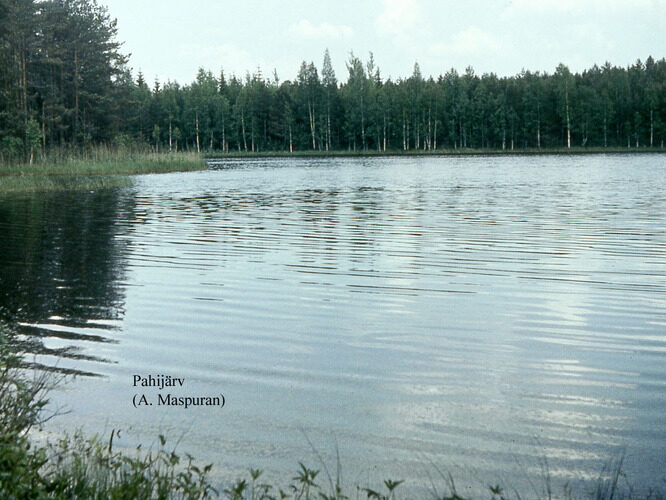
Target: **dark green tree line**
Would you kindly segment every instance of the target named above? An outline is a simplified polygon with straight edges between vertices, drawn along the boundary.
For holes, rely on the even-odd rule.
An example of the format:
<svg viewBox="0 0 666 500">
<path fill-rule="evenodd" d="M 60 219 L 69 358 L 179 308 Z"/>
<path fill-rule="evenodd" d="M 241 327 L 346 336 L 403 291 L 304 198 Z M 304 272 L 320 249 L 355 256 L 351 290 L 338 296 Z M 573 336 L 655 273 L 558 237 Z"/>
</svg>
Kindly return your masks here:
<svg viewBox="0 0 666 500">
<path fill-rule="evenodd" d="M 233 76 L 228 80 L 201 69 L 193 83 L 182 87 L 172 83 L 144 94 L 155 109 L 149 118 L 160 134 L 154 147 L 219 151 L 318 151 L 341 150 L 363 151 L 460 149 L 465 148 L 488 149 L 596 147 L 662 147 L 666 132 L 666 59 L 656 61 L 650 57 L 627 68 L 605 65 L 574 74 L 562 64 L 552 74 L 523 72 L 513 77 L 499 77 L 493 74 L 477 75 L 471 67 L 461 75 L 452 69 L 436 79 L 424 77 L 416 63 L 410 78 L 384 81 L 371 53 L 366 63 L 352 53 L 348 58 L 346 81 L 338 82 L 327 51 L 320 71 L 313 62 L 303 62 L 294 81 L 279 81 L 278 77 L 266 78 L 258 71 L 241 79 Z M 124 133 L 137 138 L 137 131 L 127 128 Z M 177 140 L 169 133 L 170 127 L 179 131 Z M 140 78 L 133 86 L 147 88 Z"/>
<path fill-rule="evenodd" d="M 175 82 L 148 84 L 140 72 L 133 78 L 117 40 L 116 25 L 104 7 L 91 0 L 0 0 L 0 153 L 4 159 L 30 161 L 37 155 L 55 151 L 78 151 L 97 144 L 137 145 L 159 151 L 185 150 L 227 152 L 292 151 L 402 151 L 475 148 L 509 150 L 517 148 L 624 147 L 663 147 L 666 131 L 666 60 L 645 59 L 625 68 L 604 64 L 575 74 L 561 63 L 552 74 L 524 71 L 512 77 L 476 73 L 470 66 L 460 75 L 454 68 L 436 78 L 423 76 L 417 62 L 409 78 L 383 79 L 371 53 L 366 62 L 350 52 L 345 82 L 337 79 L 327 50 L 320 69 L 314 62 L 303 62 L 294 81 L 280 81 L 276 73 L 267 78 L 258 70 L 241 78 L 200 69 L 192 83 L 182 86 Z"/>
</svg>

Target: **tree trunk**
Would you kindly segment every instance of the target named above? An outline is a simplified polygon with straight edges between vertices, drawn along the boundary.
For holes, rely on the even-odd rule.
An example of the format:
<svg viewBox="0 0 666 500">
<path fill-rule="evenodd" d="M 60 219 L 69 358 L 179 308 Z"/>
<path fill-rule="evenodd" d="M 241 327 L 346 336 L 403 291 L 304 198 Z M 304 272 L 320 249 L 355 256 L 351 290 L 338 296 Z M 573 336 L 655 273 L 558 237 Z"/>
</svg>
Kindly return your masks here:
<svg viewBox="0 0 666 500">
<path fill-rule="evenodd" d="M 22 89 L 22 93 L 23 97 L 22 101 L 22 105 L 24 128 L 24 144 L 28 143 L 27 142 L 28 110 L 27 76 L 26 49 L 25 36 L 22 36 L 21 53 L 21 67 Z"/>
<path fill-rule="evenodd" d="M 608 147 L 607 146 L 607 113 L 606 104 L 604 101 L 604 117 L 603 122 L 604 142 L 604 148 Z"/>
<path fill-rule="evenodd" d="M 327 138 L 328 142 L 327 145 L 327 150 L 330 150 L 332 146 L 331 135 L 331 124 L 330 113 L 329 111 L 327 118 Z"/>
<path fill-rule="evenodd" d="M 291 124 L 289 124 L 289 149 L 290 153 L 293 153 L 293 146 L 292 135 L 292 131 Z"/>
<path fill-rule="evenodd" d="M 169 121 L 169 151 L 171 154 L 172 150 L 172 120 L 170 116 Z"/>
<path fill-rule="evenodd" d="M 429 106 L 428 113 L 428 150 L 432 150 L 431 127 L 431 109 Z"/>
<path fill-rule="evenodd" d="M 199 132 L 199 128 L 198 111 L 195 115 L 195 119 L 196 137 L 197 153 L 200 153 L 200 143 Z"/>
<path fill-rule="evenodd" d="M 437 120 L 435 120 L 435 131 L 433 137 L 432 136 L 433 148 L 436 152 L 437 150 Z"/>
<path fill-rule="evenodd" d="M 311 133 L 312 145 L 313 150 L 316 150 L 316 138 L 315 131 L 316 133 L 315 114 L 314 105 L 312 101 L 308 100 L 308 108 L 310 128 Z"/>
<path fill-rule="evenodd" d="M 222 151 L 224 152 L 228 152 L 228 147 L 226 142 L 225 125 L 225 119 L 223 114 L 222 119 Z"/>
<path fill-rule="evenodd" d="M 43 151 L 42 149 L 43 156 L 45 155 L 46 151 L 46 136 L 45 125 L 46 121 L 45 116 L 45 105 L 43 101 L 42 104 L 42 143 Z"/>
<path fill-rule="evenodd" d="M 76 144 L 78 141 L 79 112 L 79 86 L 78 63 L 78 50 L 79 49 L 75 48 L 74 53 L 74 79 L 75 101 L 74 133 L 74 143 Z"/>
<path fill-rule="evenodd" d="M 327 92 L 327 116 L 326 121 L 327 125 L 326 142 L 326 149 L 328 152 L 331 148 L 331 131 L 330 108 L 330 96 Z"/>
<path fill-rule="evenodd" d="M 511 148 L 512 152 L 514 150 L 515 134 L 515 124 L 513 118 L 511 121 Z"/>
<path fill-rule="evenodd" d="M 241 112 L 241 116 L 242 134 L 243 144 L 245 152 L 248 150 L 247 145 L 245 127 L 244 112 Z"/>
<path fill-rule="evenodd" d="M 537 148 L 541 150 L 541 142 L 540 123 L 540 105 L 541 104 L 537 103 Z"/>
<path fill-rule="evenodd" d="M 585 147 L 586 144 L 588 139 L 587 135 L 588 131 L 588 125 L 587 120 L 584 124 L 583 129 L 583 133 L 582 144 L 581 142 L 582 147 Z"/>
<path fill-rule="evenodd" d="M 571 145 L 570 123 L 569 107 L 568 100 L 568 89 L 565 89 L 565 99 L 566 117 L 567 139 L 567 148 L 570 149 Z"/>
<path fill-rule="evenodd" d="M 366 139 L 364 121 L 364 117 L 363 100 L 361 96 L 361 130 L 362 142 L 363 150 L 367 150 Z"/>
</svg>

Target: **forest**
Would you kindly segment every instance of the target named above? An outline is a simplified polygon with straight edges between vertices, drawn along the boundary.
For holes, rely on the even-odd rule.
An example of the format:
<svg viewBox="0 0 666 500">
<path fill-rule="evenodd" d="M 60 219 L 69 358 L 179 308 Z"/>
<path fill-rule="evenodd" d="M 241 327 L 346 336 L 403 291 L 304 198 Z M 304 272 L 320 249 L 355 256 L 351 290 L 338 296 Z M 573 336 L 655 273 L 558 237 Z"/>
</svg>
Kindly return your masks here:
<svg viewBox="0 0 666 500">
<path fill-rule="evenodd" d="M 50 155 L 71 154 L 96 147 L 151 149 L 158 152 L 189 150 L 208 154 L 311 151 L 402 152 L 446 150 L 503 150 L 589 148 L 663 148 L 666 131 L 666 59 L 649 57 L 625 68 L 606 63 L 575 74 L 561 63 L 552 74 L 525 70 L 514 76 L 500 77 L 491 73 L 478 74 L 469 66 L 462 74 L 452 68 L 436 77 L 424 76 L 416 62 L 409 77 L 385 80 L 371 53 L 364 61 L 351 51 L 346 62 L 347 74 L 338 79 L 326 49 L 320 69 L 312 62 L 302 62 L 294 82 L 264 75 L 260 69 L 242 76 L 200 69 L 191 84 L 182 85 L 174 81 L 147 83 L 140 71 L 133 75 L 117 35 L 117 26 L 105 7 L 94 0 L 0 0 L 0 162 L 33 162 Z"/>
</svg>

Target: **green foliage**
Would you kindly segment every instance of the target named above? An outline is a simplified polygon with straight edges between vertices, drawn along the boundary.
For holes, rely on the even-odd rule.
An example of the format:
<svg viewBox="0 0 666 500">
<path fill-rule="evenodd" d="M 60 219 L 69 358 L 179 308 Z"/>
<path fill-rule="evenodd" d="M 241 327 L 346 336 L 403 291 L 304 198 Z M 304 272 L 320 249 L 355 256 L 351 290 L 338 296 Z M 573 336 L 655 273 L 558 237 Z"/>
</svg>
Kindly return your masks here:
<svg viewBox="0 0 666 500">
<path fill-rule="evenodd" d="M 0 323 L 0 498 L 33 498 L 43 491 L 43 481 L 39 472 L 46 461 L 45 450 L 32 448 L 27 436 L 30 429 L 41 423 L 41 413 L 46 404 L 45 393 L 48 388 L 46 376 L 38 376 L 30 381 L 21 368 L 21 357 L 16 351 L 15 342 L 6 325 Z"/>
<path fill-rule="evenodd" d="M 384 500 L 392 500 L 395 494 L 395 490 L 398 486 L 404 482 L 404 480 L 395 481 L 389 480 L 385 480 L 384 484 L 387 490 L 387 494 L 383 494 L 368 488 L 364 488 L 367 494 L 367 499 Z"/>
<path fill-rule="evenodd" d="M 34 152 L 40 148 L 41 138 L 42 138 L 39 123 L 32 117 L 27 124 L 25 136 L 26 136 L 26 147 L 29 152 L 29 160 L 31 164 L 34 159 Z"/>
<path fill-rule="evenodd" d="M 137 452 L 136 456 L 112 451 L 113 432 L 109 443 L 104 443 L 96 437 L 89 440 L 77 433 L 73 438 L 63 438 L 56 445 L 51 445 L 47 453 L 50 459 L 44 473 L 49 493 L 53 498 L 124 499 L 166 499 L 175 498 L 198 499 L 217 496 L 217 491 L 210 483 L 207 477 L 213 465 L 197 466 L 190 455 L 180 456 L 174 451 L 165 449 L 166 439 L 160 435 L 161 448 L 155 452 L 143 453 Z"/>
<path fill-rule="evenodd" d="M 36 160 L 39 148 L 46 157 L 53 151 L 85 151 L 96 145 L 112 144 L 122 148 L 134 144 L 160 151 L 235 152 L 298 151 L 400 151 L 548 149 L 582 147 L 662 148 L 666 135 L 666 59 L 656 60 L 650 57 L 625 68 L 605 64 L 574 74 L 562 63 L 551 74 L 525 71 L 513 77 L 476 73 L 470 66 L 462 75 L 452 70 L 433 78 L 422 74 L 417 62 L 409 78 L 384 80 L 371 52 L 366 63 L 350 52 L 346 82 L 337 81 L 328 50 L 324 54 L 321 70 L 304 60 L 295 80 L 280 82 L 276 75 L 268 79 L 258 69 L 244 78 L 217 76 L 201 67 L 189 86 L 171 82 L 149 86 L 140 72 L 134 80 L 120 51 L 116 25 L 104 7 L 91 0 L 55 1 L 38 2 L 20 1 L 3 2 L 0 41 L 0 163 Z"/>
</svg>

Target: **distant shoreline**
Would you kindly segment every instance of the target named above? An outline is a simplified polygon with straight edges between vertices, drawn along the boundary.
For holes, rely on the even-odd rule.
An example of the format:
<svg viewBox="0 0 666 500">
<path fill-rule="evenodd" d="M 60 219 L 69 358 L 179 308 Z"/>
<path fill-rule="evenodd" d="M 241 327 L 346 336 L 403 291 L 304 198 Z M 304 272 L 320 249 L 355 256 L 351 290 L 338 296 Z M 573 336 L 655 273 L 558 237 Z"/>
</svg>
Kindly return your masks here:
<svg viewBox="0 0 666 500">
<path fill-rule="evenodd" d="M 386 151 L 349 151 L 345 150 L 327 151 L 296 151 L 292 152 L 284 151 L 247 151 L 225 153 L 221 152 L 202 153 L 203 159 L 208 160 L 242 158 L 317 158 L 360 157 L 435 157 L 482 156 L 537 156 L 560 155 L 587 155 L 610 154 L 639 154 L 643 153 L 658 154 L 666 154 L 666 148 L 644 148 L 568 148 L 499 150 L 493 149 L 456 149 L 416 150 L 402 151 L 398 150 Z"/>
<path fill-rule="evenodd" d="M 646 148 L 620 148 L 523 149 L 505 150 L 483 149 L 460 149 L 369 151 L 298 151 L 232 152 L 228 153 L 216 152 L 143 153 L 137 154 L 118 152 L 80 158 L 68 157 L 57 161 L 49 160 L 39 161 L 32 165 L 24 163 L 14 164 L 0 164 L 0 194 L 12 192 L 34 192 L 72 190 L 92 190 L 129 185 L 131 175 L 154 173 L 181 172 L 207 169 L 208 161 L 238 159 L 260 159 L 279 158 L 283 159 L 348 158 L 484 157 L 569 155 L 576 156 L 590 155 L 645 154 L 666 154 L 666 148 Z"/>
</svg>

